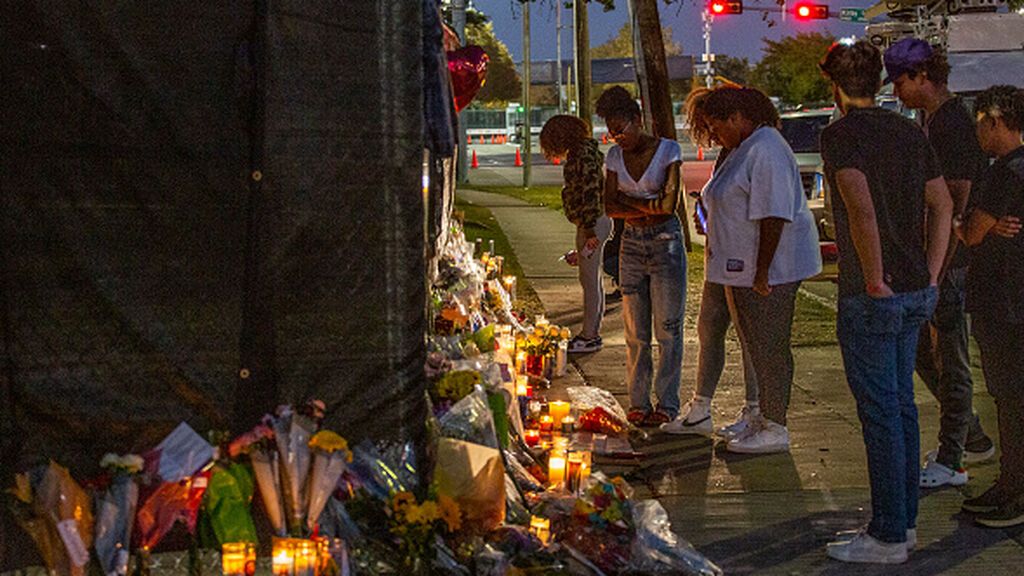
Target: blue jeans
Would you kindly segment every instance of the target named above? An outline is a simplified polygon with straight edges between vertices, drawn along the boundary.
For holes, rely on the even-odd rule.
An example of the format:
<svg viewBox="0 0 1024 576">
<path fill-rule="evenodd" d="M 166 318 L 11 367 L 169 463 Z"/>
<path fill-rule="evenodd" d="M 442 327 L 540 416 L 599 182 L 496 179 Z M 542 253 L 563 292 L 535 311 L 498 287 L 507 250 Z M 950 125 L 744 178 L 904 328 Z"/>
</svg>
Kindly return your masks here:
<svg viewBox="0 0 1024 576">
<path fill-rule="evenodd" d="M 918 338 L 922 324 L 930 318 L 935 308 L 937 296 L 935 287 L 917 291 L 897 294 L 889 298 L 874 299 L 865 294 L 841 298 L 838 305 L 837 333 L 849 386 L 856 402 L 866 448 L 871 491 L 872 519 L 868 526 L 868 534 L 887 543 L 905 542 L 907 529 L 916 527 L 919 473 L 919 434 L 917 409 L 914 401 L 913 378 Z"/>
<path fill-rule="evenodd" d="M 673 418 L 678 414 L 680 407 L 679 393 L 683 358 L 683 332 L 686 292 L 686 259 L 680 222 L 674 215 L 670 220 L 656 226 L 644 227 L 625 225 L 620 250 L 620 284 L 623 297 L 623 316 L 627 349 L 627 385 L 632 409 L 652 410 L 650 395 L 653 370 L 651 332 L 659 344 L 659 355 L 654 387 L 657 398 L 657 408 Z"/>
</svg>

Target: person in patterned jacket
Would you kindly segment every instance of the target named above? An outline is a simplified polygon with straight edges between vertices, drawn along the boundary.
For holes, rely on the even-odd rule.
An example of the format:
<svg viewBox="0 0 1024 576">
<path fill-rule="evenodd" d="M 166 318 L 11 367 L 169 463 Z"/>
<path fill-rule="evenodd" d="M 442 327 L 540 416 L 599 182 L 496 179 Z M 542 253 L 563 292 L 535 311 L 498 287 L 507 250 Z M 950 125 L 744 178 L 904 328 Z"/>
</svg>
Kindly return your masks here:
<svg viewBox="0 0 1024 576">
<path fill-rule="evenodd" d="M 605 304 L 605 295 L 602 287 L 601 268 L 603 260 L 603 249 L 612 229 L 612 220 L 605 215 L 603 204 L 604 177 L 603 172 L 604 158 L 592 136 L 590 127 L 581 119 L 567 115 L 556 115 L 546 122 L 540 134 L 541 150 L 549 160 L 564 159 L 562 201 L 565 217 L 577 227 L 575 243 L 576 249 L 568 263 L 578 265 L 578 277 L 584 294 L 584 315 L 582 331 L 569 342 L 569 353 L 597 352 L 602 346 L 600 331 Z"/>
</svg>

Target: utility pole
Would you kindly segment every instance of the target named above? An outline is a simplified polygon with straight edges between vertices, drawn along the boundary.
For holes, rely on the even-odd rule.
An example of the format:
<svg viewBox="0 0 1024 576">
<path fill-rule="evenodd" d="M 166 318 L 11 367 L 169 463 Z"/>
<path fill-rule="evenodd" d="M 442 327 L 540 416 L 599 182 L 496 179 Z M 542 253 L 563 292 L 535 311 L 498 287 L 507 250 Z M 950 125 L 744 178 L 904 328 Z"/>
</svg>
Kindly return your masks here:
<svg viewBox="0 0 1024 576">
<path fill-rule="evenodd" d="M 591 62 L 589 44 L 589 31 L 587 9 L 587 4 L 585 0 L 574 0 L 574 39 L 575 43 L 574 58 L 577 98 L 577 115 L 590 126 L 592 121 L 591 88 Z"/>
<path fill-rule="evenodd" d="M 460 183 L 464 183 L 468 182 L 468 161 L 469 149 L 464 144 L 467 140 L 466 126 L 464 120 L 459 112 L 458 129 L 458 144 L 457 148 L 461 153 L 457 153 L 456 176 L 456 181 Z M 451 0 L 452 12 L 452 26 L 462 45 L 466 44 L 466 37 L 465 33 L 467 0 Z"/>
<path fill-rule="evenodd" d="M 522 146 L 523 156 L 523 188 L 530 188 L 532 160 L 531 151 L 532 129 L 531 131 L 530 84 L 531 80 L 530 29 L 529 2 L 523 2 L 523 57 L 523 111 L 524 109 Z"/>
<path fill-rule="evenodd" d="M 556 20 L 556 85 L 558 97 L 558 114 L 564 113 L 562 83 L 562 54 L 561 47 L 562 25 L 561 20 L 562 8 L 562 4 L 561 0 L 555 0 Z"/>
</svg>

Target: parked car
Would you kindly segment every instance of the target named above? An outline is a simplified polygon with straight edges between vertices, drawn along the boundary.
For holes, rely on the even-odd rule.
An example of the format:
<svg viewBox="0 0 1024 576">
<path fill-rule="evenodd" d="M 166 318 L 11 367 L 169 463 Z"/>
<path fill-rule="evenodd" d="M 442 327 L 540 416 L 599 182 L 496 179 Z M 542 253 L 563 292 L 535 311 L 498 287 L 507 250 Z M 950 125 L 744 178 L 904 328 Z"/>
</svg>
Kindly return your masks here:
<svg viewBox="0 0 1024 576">
<path fill-rule="evenodd" d="M 820 135 L 823 129 L 839 115 L 833 107 L 782 113 L 780 119 L 780 131 L 791 147 L 796 157 L 800 171 L 802 186 L 809 205 L 818 227 L 823 265 L 822 273 L 811 280 L 836 281 L 838 275 L 837 258 L 838 254 L 834 240 L 834 230 L 832 223 L 831 204 L 820 151 Z"/>
</svg>

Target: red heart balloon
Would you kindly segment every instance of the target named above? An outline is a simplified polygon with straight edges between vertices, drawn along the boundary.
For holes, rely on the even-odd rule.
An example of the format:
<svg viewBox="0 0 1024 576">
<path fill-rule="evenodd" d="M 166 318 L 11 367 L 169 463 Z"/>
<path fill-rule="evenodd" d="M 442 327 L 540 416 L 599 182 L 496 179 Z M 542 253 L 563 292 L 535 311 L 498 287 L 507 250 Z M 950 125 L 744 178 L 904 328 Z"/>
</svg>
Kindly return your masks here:
<svg viewBox="0 0 1024 576">
<path fill-rule="evenodd" d="M 485 82 L 487 65 L 489 58 L 482 48 L 473 44 L 454 51 L 447 52 L 448 64 L 452 84 L 456 110 L 460 111 L 470 103 Z"/>
</svg>

